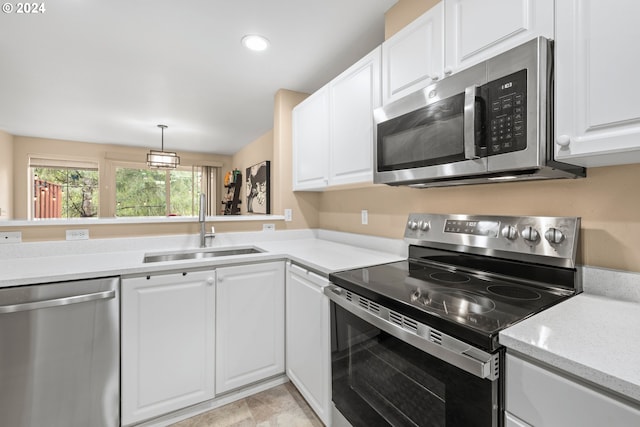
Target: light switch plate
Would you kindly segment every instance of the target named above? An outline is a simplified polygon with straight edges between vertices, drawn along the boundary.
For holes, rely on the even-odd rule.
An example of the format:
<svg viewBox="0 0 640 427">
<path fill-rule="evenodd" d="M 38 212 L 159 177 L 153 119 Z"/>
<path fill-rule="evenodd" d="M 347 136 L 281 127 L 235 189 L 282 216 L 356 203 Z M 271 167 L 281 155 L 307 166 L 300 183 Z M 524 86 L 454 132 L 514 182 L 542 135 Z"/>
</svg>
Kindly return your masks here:
<svg viewBox="0 0 640 427">
<path fill-rule="evenodd" d="M 73 230 L 66 230 L 66 240 L 88 240 L 89 238 L 89 230 L 87 229 L 75 229 Z"/>
<path fill-rule="evenodd" d="M 368 223 L 368 210 L 362 210 L 361 213 L 361 221 L 362 225 L 367 225 Z"/>
<path fill-rule="evenodd" d="M 289 222 L 292 221 L 292 209 L 284 209 L 284 213 L 285 221 Z"/>
<path fill-rule="evenodd" d="M 22 242 L 22 237 L 21 232 L 17 231 L 18 232 L 0 232 L 0 243 L 18 243 Z"/>
</svg>

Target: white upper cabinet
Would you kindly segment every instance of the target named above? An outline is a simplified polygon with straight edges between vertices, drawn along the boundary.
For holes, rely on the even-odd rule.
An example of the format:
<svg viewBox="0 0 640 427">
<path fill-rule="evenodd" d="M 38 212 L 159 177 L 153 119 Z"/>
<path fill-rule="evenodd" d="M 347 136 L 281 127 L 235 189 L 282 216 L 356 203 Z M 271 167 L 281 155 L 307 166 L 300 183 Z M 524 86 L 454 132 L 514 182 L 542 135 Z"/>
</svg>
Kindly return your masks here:
<svg viewBox="0 0 640 427">
<path fill-rule="evenodd" d="M 293 190 L 315 190 L 324 188 L 328 185 L 329 135 L 329 87 L 325 86 L 313 94 L 293 109 Z"/>
<path fill-rule="evenodd" d="M 640 39 L 640 26 L 637 19 L 640 14 L 640 2 L 617 0 L 608 1 L 580 0 L 564 0 L 556 2 L 556 140 L 555 151 L 557 159 L 571 159 L 571 163 L 579 164 L 588 167 L 640 162 L 640 97 L 640 87 L 635 83 L 640 65 L 640 58 L 634 52 L 635 45 Z"/>
<path fill-rule="evenodd" d="M 443 77 L 444 57 L 444 7 L 441 1 L 431 9 L 388 39 L 382 45 L 382 80 L 383 104 L 387 104 L 427 85 Z"/>
<path fill-rule="evenodd" d="M 373 121 L 372 114 L 373 110 L 381 105 L 380 72 L 380 64 L 381 56 L 380 49 L 376 49 L 333 80 L 330 84 L 330 138 L 329 185 L 337 185 L 364 182 L 372 182 L 373 176 Z"/>
<path fill-rule="evenodd" d="M 538 36 L 554 39 L 554 0 L 445 0 L 445 60 L 444 73 L 448 75 L 459 71 L 521 44 Z"/>
<path fill-rule="evenodd" d="M 382 72 L 383 104 L 389 103 L 410 93 L 427 86 L 431 83 L 485 60 L 538 36 L 554 38 L 554 0 L 445 0 L 438 4 L 383 43 Z"/>
<path fill-rule="evenodd" d="M 372 182 L 373 109 L 380 105 L 380 48 L 377 48 L 293 109 L 293 191 L 314 191 L 323 190 L 330 186 L 346 184 Z"/>
</svg>

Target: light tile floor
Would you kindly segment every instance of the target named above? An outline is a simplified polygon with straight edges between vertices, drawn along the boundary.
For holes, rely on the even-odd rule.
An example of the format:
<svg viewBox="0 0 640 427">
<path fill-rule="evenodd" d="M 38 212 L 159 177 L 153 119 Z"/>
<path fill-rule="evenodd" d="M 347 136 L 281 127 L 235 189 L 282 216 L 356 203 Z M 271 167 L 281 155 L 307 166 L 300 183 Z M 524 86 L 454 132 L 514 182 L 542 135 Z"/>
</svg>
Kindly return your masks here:
<svg viewBox="0 0 640 427">
<path fill-rule="evenodd" d="M 237 401 L 172 425 L 172 427 L 306 427 L 323 427 L 322 423 L 301 396 L 293 384 L 288 382 L 281 385 Z"/>
</svg>

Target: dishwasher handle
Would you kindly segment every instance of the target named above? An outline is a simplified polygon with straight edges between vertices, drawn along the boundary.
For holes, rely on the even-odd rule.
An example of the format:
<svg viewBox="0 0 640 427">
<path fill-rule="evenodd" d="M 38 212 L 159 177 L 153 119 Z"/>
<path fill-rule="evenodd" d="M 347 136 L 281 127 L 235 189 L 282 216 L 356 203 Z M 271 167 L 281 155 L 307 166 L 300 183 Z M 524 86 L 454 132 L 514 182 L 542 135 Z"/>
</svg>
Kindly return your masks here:
<svg viewBox="0 0 640 427">
<path fill-rule="evenodd" d="M 0 306 L 0 314 L 12 313 L 24 311 L 28 311 L 46 308 L 55 307 L 98 300 L 115 298 L 116 293 L 115 289 L 109 291 L 99 292 L 81 295 L 38 301 L 17 304 Z"/>
</svg>

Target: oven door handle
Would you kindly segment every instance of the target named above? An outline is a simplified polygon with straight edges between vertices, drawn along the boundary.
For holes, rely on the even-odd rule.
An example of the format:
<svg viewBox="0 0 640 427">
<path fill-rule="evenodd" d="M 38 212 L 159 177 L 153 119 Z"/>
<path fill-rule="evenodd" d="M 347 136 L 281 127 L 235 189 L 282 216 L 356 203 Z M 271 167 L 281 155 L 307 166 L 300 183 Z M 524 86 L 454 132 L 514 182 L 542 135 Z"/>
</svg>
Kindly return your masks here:
<svg viewBox="0 0 640 427">
<path fill-rule="evenodd" d="M 414 320 L 408 323 L 417 325 L 415 332 L 390 321 L 392 311 L 375 303 L 374 313 L 368 308 L 372 306 L 370 300 L 331 284 L 323 289 L 331 301 L 359 318 L 401 340 L 439 359 L 478 377 L 483 379 L 496 380 L 499 375 L 499 355 L 487 353 L 452 337 L 446 335 Z M 403 323 L 404 316 L 394 313 L 393 317 L 398 323 Z M 437 343 L 431 340 L 434 330 L 437 335 Z"/>
</svg>

